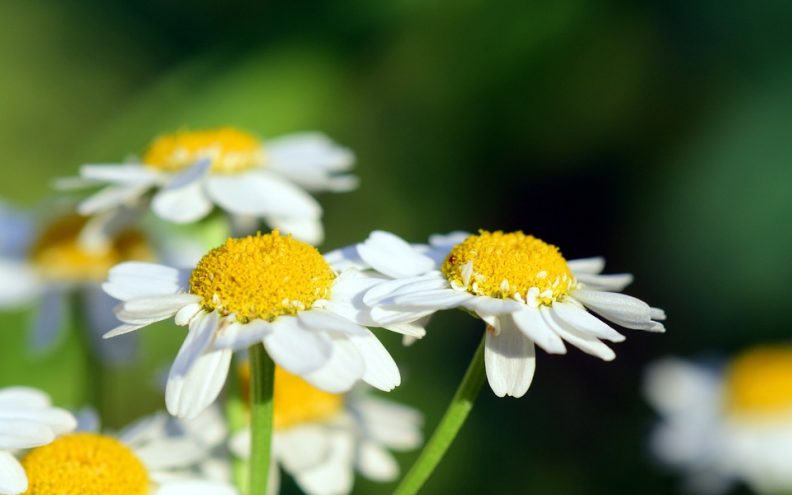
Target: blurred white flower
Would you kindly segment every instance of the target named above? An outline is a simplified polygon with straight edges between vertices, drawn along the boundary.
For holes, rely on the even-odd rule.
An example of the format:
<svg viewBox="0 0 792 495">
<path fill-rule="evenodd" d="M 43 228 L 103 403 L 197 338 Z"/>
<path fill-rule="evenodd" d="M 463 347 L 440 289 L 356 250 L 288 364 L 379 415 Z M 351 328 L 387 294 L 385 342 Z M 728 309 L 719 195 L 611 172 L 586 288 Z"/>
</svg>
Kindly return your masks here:
<svg viewBox="0 0 792 495">
<path fill-rule="evenodd" d="M 79 312 L 86 323 L 96 352 L 110 363 L 124 361 L 134 355 L 134 342 L 126 341 L 113 346 L 101 342 L 101 334 L 118 324 L 112 312 L 114 301 L 102 291 L 100 285 L 113 265 L 128 260 L 150 260 L 154 256 L 142 234 L 128 227 L 129 220 L 122 211 L 85 219 L 75 214 L 59 214 L 41 226 L 28 214 L 0 205 L 0 310 L 12 310 L 38 305 L 30 337 L 31 347 L 37 351 L 47 350 L 56 342 L 68 319 L 78 317 L 73 312 Z"/>
<path fill-rule="evenodd" d="M 278 493 L 278 466 L 284 469 L 308 495 L 346 495 L 352 491 L 355 470 L 368 479 L 379 482 L 389 482 L 398 479 L 400 470 L 398 464 L 390 451 L 407 451 L 417 448 L 422 442 L 422 416 L 415 410 L 394 402 L 370 396 L 358 390 L 345 395 L 331 394 L 318 389 L 280 368 L 276 368 L 274 411 L 273 457 L 270 493 Z M 231 451 L 241 458 L 248 458 L 250 447 L 250 431 L 246 429 L 232 436 Z"/>
<path fill-rule="evenodd" d="M 358 179 L 346 173 L 354 163 L 354 155 L 319 133 L 295 134 L 263 142 L 249 134 L 231 127 L 198 131 L 181 131 L 156 138 L 140 159 L 127 164 L 97 165 L 83 165 L 79 177 L 59 181 L 61 187 L 106 186 L 81 204 L 79 210 L 82 214 L 91 215 L 127 204 L 136 204 L 153 190 L 151 208 L 160 218 L 177 223 L 191 223 L 206 217 L 215 205 L 231 214 L 237 224 L 251 224 L 248 219 L 261 219 L 273 228 L 278 228 L 312 244 L 319 244 L 324 236 L 321 221 L 322 209 L 307 191 L 348 191 L 357 187 Z M 258 220 L 251 223 L 254 231 Z"/>
<path fill-rule="evenodd" d="M 667 358 L 652 364 L 647 370 L 644 387 L 647 399 L 660 415 L 661 419 L 651 438 L 652 451 L 665 464 L 685 474 L 687 487 L 693 492 L 707 494 L 722 493 L 736 482 L 744 482 L 756 493 L 784 493 L 792 491 L 792 346 L 763 346 L 744 351 L 725 366 Z"/>
<path fill-rule="evenodd" d="M 15 495 L 25 492 L 28 487 L 28 481 L 24 470 L 15 456 L 16 451 L 38 447 L 51 443 L 60 435 L 70 432 L 76 427 L 77 423 L 73 415 L 62 409 L 52 407 L 48 396 L 43 392 L 27 387 L 9 387 L 0 389 L 0 495 Z"/>
<path fill-rule="evenodd" d="M 366 276 L 356 271 L 338 274 L 314 247 L 288 236 L 281 236 L 277 230 L 270 234 L 233 239 L 206 254 L 191 273 L 155 264 L 130 262 L 114 267 L 104 288 L 107 293 L 120 300 L 116 315 L 124 324 L 107 334 L 107 338 L 132 332 L 156 322 L 174 317 L 176 324 L 189 326 L 189 332 L 171 368 L 166 389 L 166 403 L 169 412 L 180 417 L 192 418 L 214 401 L 224 385 L 233 352 L 261 342 L 276 363 L 320 388 L 333 392 L 347 391 L 360 379 L 379 389 L 389 391 L 400 383 L 399 371 L 391 356 L 358 315 L 363 310 L 362 293 L 371 286 Z"/>
<path fill-rule="evenodd" d="M 430 248 L 413 247 L 394 236 L 379 236 L 376 242 L 358 246 L 357 251 L 367 247 L 367 260 L 377 259 L 376 270 L 394 278 L 370 288 L 362 300 L 369 306 L 376 322 L 383 326 L 415 321 L 443 309 L 462 308 L 479 317 L 487 324 L 485 363 L 489 384 L 497 396 L 523 396 L 528 389 L 535 371 L 535 343 L 551 354 L 566 353 L 565 341 L 586 352 L 607 361 L 614 359 L 616 354 L 600 340 L 623 341 L 623 336 L 589 311 L 623 327 L 658 332 L 664 331 L 663 325 L 656 320 L 666 319 L 664 312 L 632 297 L 618 293 L 633 280 L 630 274 L 600 275 L 605 263 L 601 257 L 566 262 L 556 247 L 521 232 L 482 232 L 465 237 L 458 233 L 433 238 Z"/>
</svg>

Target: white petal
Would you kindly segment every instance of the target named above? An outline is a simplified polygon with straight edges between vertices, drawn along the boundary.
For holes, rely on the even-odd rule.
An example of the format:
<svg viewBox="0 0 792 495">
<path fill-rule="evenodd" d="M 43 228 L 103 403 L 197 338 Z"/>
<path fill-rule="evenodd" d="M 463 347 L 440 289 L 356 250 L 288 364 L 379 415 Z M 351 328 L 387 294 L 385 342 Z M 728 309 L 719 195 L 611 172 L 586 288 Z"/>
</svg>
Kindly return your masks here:
<svg viewBox="0 0 792 495">
<path fill-rule="evenodd" d="M 579 331 L 557 318 L 551 309 L 546 307 L 541 307 L 540 312 L 545 323 L 549 326 L 566 341 L 585 352 L 606 361 L 610 361 L 615 358 L 615 354 L 613 350 L 608 347 L 597 338 L 593 336 Z"/>
<path fill-rule="evenodd" d="M 55 437 L 54 431 L 45 424 L 34 420 L 18 419 L 9 419 L 0 421 L 0 451 L 7 450 L 25 449 L 34 447 L 44 445 L 53 441 Z"/>
<path fill-rule="evenodd" d="M 267 159 L 267 166 L 281 173 L 297 179 L 307 171 L 318 170 L 338 172 L 348 170 L 354 164 L 354 155 L 349 149 L 339 146 L 324 134 L 317 132 L 303 132 L 270 139 L 265 142 L 265 151 Z"/>
<path fill-rule="evenodd" d="M 144 324 L 124 324 L 120 325 L 109 331 L 102 336 L 103 339 L 108 339 L 127 334 L 148 326 L 149 322 Z"/>
<path fill-rule="evenodd" d="M 487 331 L 485 346 L 485 364 L 488 382 L 496 396 L 501 397 L 507 396 L 522 397 L 527 391 L 532 381 L 535 370 L 535 352 L 533 342 L 519 331 L 510 317 L 496 319 L 499 332 L 497 336 Z"/>
<path fill-rule="evenodd" d="M 450 251 L 451 248 L 462 242 L 472 235 L 468 232 L 462 231 L 455 231 L 445 234 L 434 234 L 429 237 L 429 242 L 432 247 L 445 249 Z"/>
<path fill-rule="evenodd" d="M 620 334 L 601 320 L 592 315 L 585 310 L 571 303 L 554 302 L 552 308 L 556 316 L 568 325 L 576 329 L 613 342 L 621 342 L 625 340 L 624 336 Z"/>
<path fill-rule="evenodd" d="M 30 265 L 24 262 L 7 259 L 0 259 L 0 309 L 14 308 L 28 303 L 35 299 L 42 291 L 44 286 Z"/>
<path fill-rule="evenodd" d="M 347 494 L 351 491 L 354 477 L 353 469 L 354 463 L 354 437 L 346 432 L 340 431 L 333 435 L 331 453 L 325 463 L 313 469 L 302 471 L 298 473 L 292 473 L 301 489 L 309 495 L 338 495 Z"/>
<path fill-rule="evenodd" d="M 175 416 L 186 419 L 191 419 L 196 417 L 215 401 L 223 386 L 228 373 L 232 355 L 232 351 L 228 350 L 209 352 L 203 355 L 196 360 L 186 375 L 170 375 L 166 388 L 166 405 L 169 412 Z"/>
<path fill-rule="evenodd" d="M 574 275 L 585 274 L 593 274 L 595 275 L 601 273 L 605 265 L 605 259 L 601 257 L 594 257 L 590 258 L 571 260 L 566 263 Z"/>
<path fill-rule="evenodd" d="M 304 423 L 293 427 L 277 431 L 273 446 L 279 461 L 283 463 L 285 469 L 290 472 L 296 472 L 316 467 L 327 459 L 331 451 L 332 429 L 323 423 Z"/>
<path fill-rule="evenodd" d="M 351 342 L 349 337 L 345 335 L 331 336 L 332 348 L 331 357 L 322 367 L 303 376 L 306 381 L 319 388 L 332 393 L 342 393 L 350 390 L 355 383 L 361 379 L 366 370 L 366 364 L 357 346 Z"/>
<path fill-rule="evenodd" d="M 27 479 L 23 468 L 13 455 L 7 452 L 0 452 L 0 494 L 5 495 L 17 495 L 26 491 L 28 487 Z"/>
<path fill-rule="evenodd" d="M 373 231 L 365 241 L 357 246 L 357 250 L 362 260 L 369 264 L 372 268 L 392 278 L 412 277 L 421 275 L 434 269 L 435 263 L 431 258 L 422 254 L 401 238 L 391 233 L 383 231 Z"/>
<path fill-rule="evenodd" d="M 466 303 L 465 307 L 481 315 L 490 316 L 498 316 L 521 311 L 527 306 L 515 300 L 507 299 L 494 298 L 486 296 L 475 296 Z"/>
<path fill-rule="evenodd" d="M 50 400 L 47 394 L 37 389 L 21 386 L 9 387 L 0 389 L 0 407 L 11 406 L 33 408 L 42 408 L 50 406 Z"/>
<path fill-rule="evenodd" d="M 213 349 L 229 349 L 233 351 L 242 350 L 254 344 L 263 342 L 263 339 L 273 331 L 272 327 L 268 322 L 261 320 L 253 320 L 248 323 L 233 322 L 223 327 L 216 339 L 213 345 Z"/>
<path fill-rule="evenodd" d="M 211 176 L 207 182 L 207 192 L 214 201 L 224 209 L 235 214 L 292 218 L 317 218 L 321 216 L 321 207 L 311 196 L 297 186 L 270 173 L 258 171 L 241 174 L 231 175 L 219 175 Z"/>
<path fill-rule="evenodd" d="M 531 308 L 527 308 L 522 311 L 513 313 L 512 318 L 519 329 L 527 336 L 548 353 L 555 354 L 566 354 L 566 348 L 562 340 L 544 321 L 538 309 Z"/>
<path fill-rule="evenodd" d="M 321 244 L 324 239 L 324 229 L 320 219 L 313 217 L 289 217 L 267 216 L 265 221 L 274 229 L 278 229 L 285 234 L 291 234 L 297 239 L 310 244 L 315 245 Z"/>
<path fill-rule="evenodd" d="M 374 306 L 383 302 L 388 301 L 397 295 L 407 294 L 421 290 L 451 289 L 447 281 L 440 272 L 434 271 L 417 277 L 398 279 L 383 282 L 372 287 L 363 297 L 363 302 L 370 306 Z"/>
<path fill-rule="evenodd" d="M 393 481 L 398 478 L 400 470 L 395 458 L 385 449 L 376 443 L 364 440 L 358 447 L 357 462 L 357 466 L 362 475 L 372 480 L 380 482 L 388 482 Z"/>
<path fill-rule="evenodd" d="M 124 262 L 112 268 L 109 273 L 108 280 L 103 286 L 105 292 L 117 299 L 124 301 L 143 298 L 175 294 L 181 291 L 186 284 L 185 275 L 177 269 L 155 263 L 137 262 Z"/>
<path fill-rule="evenodd" d="M 382 344 L 371 331 L 364 329 L 366 333 L 363 335 L 350 335 L 350 339 L 357 348 L 363 358 L 365 369 L 362 379 L 370 385 L 384 391 L 390 391 L 401 383 L 399 370 L 394 360 Z"/>
<path fill-rule="evenodd" d="M 200 301 L 200 297 L 190 294 L 181 293 L 177 294 L 162 296 L 156 298 L 136 299 L 124 302 L 119 305 L 115 312 L 116 316 L 120 321 L 131 324 L 140 324 L 163 320 L 174 316 L 183 308 Z"/>
<path fill-rule="evenodd" d="M 231 485 L 219 482 L 191 480 L 180 480 L 176 481 L 170 481 L 163 484 L 156 489 L 155 495 L 239 495 L 239 492 Z"/>
<path fill-rule="evenodd" d="M 187 374 L 197 359 L 209 349 L 212 343 L 219 325 L 220 325 L 220 318 L 216 312 L 211 312 L 201 318 L 195 319 L 191 322 L 187 336 L 180 349 L 174 361 L 170 371 L 170 376 L 182 376 Z"/>
<path fill-rule="evenodd" d="M 126 205 L 131 206 L 137 203 L 140 199 L 153 184 L 126 184 L 122 185 L 111 185 L 100 190 L 80 203 L 77 208 L 78 213 L 85 216 L 93 215 L 114 208 Z"/>
<path fill-rule="evenodd" d="M 356 244 L 351 246 L 348 246 L 328 252 L 323 255 L 327 262 L 331 264 L 338 273 L 353 269 L 360 270 L 364 270 L 370 268 L 360 257 L 356 248 Z"/>
<path fill-rule="evenodd" d="M 12 421 L 21 421 L 27 423 L 37 424 L 50 430 L 56 435 L 63 434 L 72 431 L 76 428 L 77 424 L 75 417 L 69 412 L 63 409 L 50 407 L 41 408 L 12 407 L 0 409 L 0 423 Z M 13 436 L 11 432 L 8 437 Z"/>
<path fill-rule="evenodd" d="M 366 336 L 369 332 L 365 328 L 342 316 L 336 314 L 330 311 L 319 309 L 310 309 L 312 310 L 302 311 L 297 314 L 297 317 L 302 326 L 307 329 L 321 331 L 335 332 L 352 335 L 361 335 Z"/>
<path fill-rule="evenodd" d="M 363 302 L 364 295 L 371 288 L 384 280 L 380 275 L 375 276 L 352 269 L 340 274 L 333 283 L 329 300 L 325 302 L 324 308 L 328 311 L 361 325 L 368 326 L 376 326 L 376 322 L 372 318 L 370 312 L 371 308 Z"/>
<path fill-rule="evenodd" d="M 423 419 L 420 412 L 410 407 L 381 398 L 370 396 L 349 398 L 349 406 L 361 420 L 367 437 L 393 450 L 402 451 L 412 450 L 421 445 L 423 438 L 421 430 Z"/>
<path fill-rule="evenodd" d="M 452 289 L 441 289 L 439 290 L 431 290 L 396 296 L 393 299 L 393 306 L 396 307 L 432 308 L 437 310 L 454 308 L 468 303 L 474 296 L 466 292 Z"/>
<path fill-rule="evenodd" d="M 180 187 L 168 187 L 157 192 L 152 199 L 151 208 L 159 217 L 172 222 L 182 224 L 195 222 L 204 218 L 210 213 L 213 207 L 212 203 L 207 196 L 204 190 L 204 185 L 200 180 Z"/>
<path fill-rule="evenodd" d="M 576 280 L 588 288 L 598 290 L 613 291 L 618 292 L 622 290 L 633 281 L 633 276 L 629 274 L 593 275 L 589 274 L 576 274 Z"/>
<path fill-rule="evenodd" d="M 289 316 L 278 317 L 272 324 L 274 330 L 264 338 L 264 344 L 269 354 L 276 363 L 290 372 L 301 376 L 320 368 L 328 362 L 332 353 L 332 345 L 317 332 L 304 329 L 299 324 L 297 318 Z"/>
<path fill-rule="evenodd" d="M 652 308 L 644 302 L 634 297 L 618 293 L 589 290 L 576 290 L 570 295 L 587 307 L 611 321 L 627 328 L 661 332 L 665 330 L 662 324 L 652 321 Z"/>
<path fill-rule="evenodd" d="M 196 303 L 186 305 L 177 312 L 174 317 L 174 323 L 178 326 L 184 326 L 189 324 L 202 310 L 201 304 L 196 302 Z"/>
<path fill-rule="evenodd" d="M 85 179 L 100 182 L 106 182 L 118 184 L 153 184 L 157 182 L 160 176 L 156 170 L 139 164 L 112 164 L 106 165 L 98 164 L 87 164 L 80 167 L 80 176 Z"/>
</svg>

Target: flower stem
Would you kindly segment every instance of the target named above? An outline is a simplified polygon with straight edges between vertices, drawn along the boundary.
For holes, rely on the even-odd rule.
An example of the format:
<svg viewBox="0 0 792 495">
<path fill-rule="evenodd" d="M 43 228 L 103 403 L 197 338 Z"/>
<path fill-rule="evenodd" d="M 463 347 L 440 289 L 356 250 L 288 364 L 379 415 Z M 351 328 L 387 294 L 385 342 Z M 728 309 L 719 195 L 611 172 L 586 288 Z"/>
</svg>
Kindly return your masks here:
<svg viewBox="0 0 792 495">
<path fill-rule="evenodd" d="M 440 462 L 464 423 L 479 393 L 485 378 L 484 359 L 484 337 L 480 343 L 457 390 L 443 417 L 415 463 L 396 489 L 393 495 L 414 495 L 420 490 Z"/>
<path fill-rule="evenodd" d="M 249 470 L 249 495 L 266 495 L 268 487 L 268 478 L 270 470 L 270 455 L 272 440 L 274 376 L 275 367 L 273 362 L 261 343 L 250 347 L 251 380 L 250 391 L 251 417 L 251 448 Z"/>
</svg>

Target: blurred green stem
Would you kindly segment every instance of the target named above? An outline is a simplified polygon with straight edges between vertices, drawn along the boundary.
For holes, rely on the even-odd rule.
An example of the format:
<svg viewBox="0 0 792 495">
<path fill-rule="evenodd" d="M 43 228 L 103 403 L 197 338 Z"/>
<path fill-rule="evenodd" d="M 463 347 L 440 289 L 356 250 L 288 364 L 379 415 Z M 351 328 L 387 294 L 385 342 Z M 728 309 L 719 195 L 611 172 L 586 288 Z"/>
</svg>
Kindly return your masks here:
<svg viewBox="0 0 792 495">
<path fill-rule="evenodd" d="M 415 463 L 396 489 L 393 495 L 414 495 L 420 490 L 440 462 L 464 423 L 479 393 L 485 378 L 484 357 L 485 336 L 481 341 L 458 388 L 441 421 Z"/>
<path fill-rule="evenodd" d="M 91 323 L 86 316 L 82 291 L 76 290 L 70 295 L 69 302 L 70 306 L 68 309 L 71 320 L 71 329 L 79 339 L 84 362 L 85 403 L 93 407 L 101 421 L 107 421 L 104 400 L 104 381 L 106 370 L 92 339 L 92 333 L 89 327 Z"/>
<path fill-rule="evenodd" d="M 270 470 L 270 455 L 272 440 L 274 376 L 275 367 L 273 362 L 261 343 L 250 347 L 251 382 L 250 389 L 251 419 L 251 446 L 249 470 L 249 495 L 266 495 L 268 487 L 268 478 Z"/>
</svg>

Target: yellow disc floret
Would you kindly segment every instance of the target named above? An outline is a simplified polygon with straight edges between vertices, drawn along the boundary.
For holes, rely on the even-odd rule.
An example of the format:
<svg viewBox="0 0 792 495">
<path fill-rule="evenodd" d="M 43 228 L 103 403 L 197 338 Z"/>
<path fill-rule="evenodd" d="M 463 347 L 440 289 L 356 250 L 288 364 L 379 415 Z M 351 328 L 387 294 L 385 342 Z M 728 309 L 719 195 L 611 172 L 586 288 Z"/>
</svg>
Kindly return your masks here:
<svg viewBox="0 0 792 495">
<path fill-rule="evenodd" d="M 69 215 L 57 220 L 46 228 L 34 243 L 29 255 L 33 264 L 41 274 L 47 278 L 60 281 L 101 281 L 105 279 L 110 268 L 123 261 L 136 260 L 148 260 L 152 258 L 152 253 L 143 235 L 136 231 L 127 231 L 116 235 L 100 246 L 87 246 L 80 240 L 80 235 L 87 222 L 87 218 L 76 215 Z"/>
<path fill-rule="evenodd" d="M 792 414 L 792 346 L 764 346 L 749 350 L 734 359 L 727 371 L 725 387 L 727 406 L 734 414 Z"/>
<path fill-rule="evenodd" d="M 330 393 L 317 388 L 307 382 L 298 376 L 290 373 L 280 367 L 276 367 L 274 385 L 274 414 L 273 425 L 275 429 L 284 429 L 306 423 L 326 420 L 336 414 L 343 406 L 343 395 Z M 246 363 L 240 368 L 241 386 L 244 396 L 248 398 L 250 379 L 250 366 Z"/>
<path fill-rule="evenodd" d="M 144 465 L 130 449 L 116 439 L 96 434 L 80 433 L 64 436 L 45 446 L 34 449 L 22 459 L 22 464 L 27 474 L 29 485 L 26 495 L 148 495 L 150 486 L 149 477 Z"/>
<path fill-rule="evenodd" d="M 500 231 L 490 232 L 481 230 L 478 234 L 469 237 L 450 251 L 442 267 L 442 272 L 454 288 L 462 288 L 473 294 L 505 299 L 512 298 L 531 304 L 549 304 L 564 297 L 576 282 L 564 258 L 556 247 L 532 236 L 519 232 L 505 233 Z"/>
<path fill-rule="evenodd" d="M 253 319 L 272 320 L 278 316 L 289 315 L 312 306 L 315 301 L 328 298 L 335 275 L 331 267 L 314 247 L 288 236 L 281 236 L 276 229 L 270 234 L 259 234 L 239 239 L 228 239 L 225 244 L 212 250 L 202 258 L 193 272 L 190 281 L 190 292 L 201 297 L 204 309 L 218 311 L 224 315 L 234 314 L 239 322 L 247 322 Z"/>
<path fill-rule="evenodd" d="M 243 171 L 264 164 L 264 155 L 261 141 L 248 133 L 232 128 L 220 128 L 200 131 L 183 131 L 161 136 L 154 140 L 142 157 L 143 163 L 153 168 L 166 172 L 179 172 L 204 159 L 211 161 L 211 171 L 219 173 L 231 173 Z"/>
</svg>

